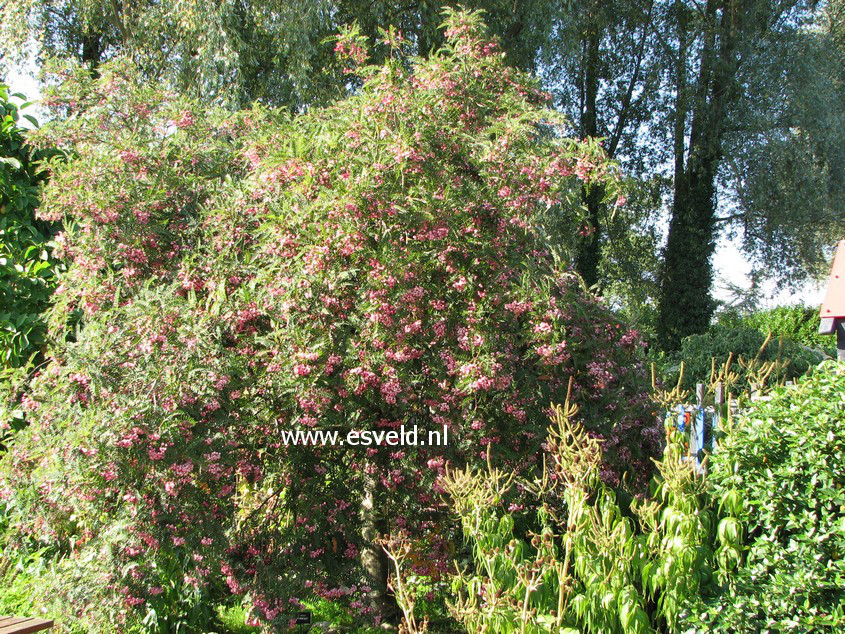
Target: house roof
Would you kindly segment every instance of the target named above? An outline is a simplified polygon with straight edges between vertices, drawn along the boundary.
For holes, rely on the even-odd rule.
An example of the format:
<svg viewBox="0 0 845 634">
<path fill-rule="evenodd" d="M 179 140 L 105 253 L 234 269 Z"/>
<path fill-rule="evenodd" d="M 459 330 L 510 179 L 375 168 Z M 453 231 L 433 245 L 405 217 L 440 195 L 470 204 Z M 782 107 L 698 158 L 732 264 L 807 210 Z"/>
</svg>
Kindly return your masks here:
<svg viewBox="0 0 845 634">
<path fill-rule="evenodd" d="M 824 301 L 821 307 L 820 314 L 821 318 L 845 318 L 845 239 L 838 243 L 830 276 Z"/>
</svg>

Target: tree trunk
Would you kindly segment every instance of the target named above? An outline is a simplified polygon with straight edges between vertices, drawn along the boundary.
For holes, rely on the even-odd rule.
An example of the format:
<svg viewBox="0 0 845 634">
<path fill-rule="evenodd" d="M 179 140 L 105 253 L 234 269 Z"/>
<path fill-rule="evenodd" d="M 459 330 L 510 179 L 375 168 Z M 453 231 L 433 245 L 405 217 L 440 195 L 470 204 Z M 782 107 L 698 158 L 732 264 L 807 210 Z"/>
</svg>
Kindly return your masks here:
<svg viewBox="0 0 845 634">
<path fill-rule="evenodd" d="M 98 68 L 102 60 L 102 39 L 99 33 L 89 33 L 84 34 L 82 41 L 81 60 L 84 65 L 89 67 L 95 77 L 99 76 Z"/>
<path fill-rule="evenodd" d="M 659 343 L 664 350 L 679 349 L 682 338 L 691 334 L 704 332 L 709 325 L 714 308 L 714 303 L 710 295 L 713 275 L 711 257 L 715 248 L 714 230 L 715 226 L 715 175 L 716 161 L 709 160 L 703 164 L 689 167 L 685 172 L 684 181 L 675 195 L 663 265 L 664 271 L 660 302 L 660 320 L 658 324 Z"/>
<path fill-rule="evenodd" d="M 601 259 L 601 236 L 600 213 L 604 189 L 600 185 L 595 185 L 588 191 L 585 187 L 582 191 L 582 199 L 587 209 L 587 217 L 584 224 L 585 235 L 580 238 L 578 252 L 576 256 L 576 269 L 588 287 L 597 286 L 599 281 L 599 267 Z"/>
<path fill-rule="evenodd" d="M 360 505 L 362 546 L 360 556 L 361 564 L 371 588 L 368 598 L 371 606 L 384 623 L 391 624 L 398 623 L 399 609 L 394 597 L 388 593 L 387 587 L 389 568 L 387 555 L 377 540 L 387 532 L 385 522 L 378 510 L 377 482 L 375 476 L 367 475 L 364 496 Z"/>
<path fill-rule="evenodd" d="M 683 152 L 683 144 L 677 135 L 677 119 L 675 145 L 676 161 L 675 188 L 669 232 L 664 258 L 659 310 L 658 337 L 660 346 L 666 350 L 678 349 L 684 336 L 704 332 L 709 325 L 715 306 L 710 293 L 713 275 L 711 259 L 715 249 L 716 177 L 722 154 L 722 138 L 726 108 L 734 94 L 737 69 L 736 45 L 740 27 L 740 0 L 709 0 L 706 7 L 707 29 L 703 42 L 686 165 L 679 176 L 678 171 L 684 160 L 678 161 L 678 151 Z M 683 104 L 681 74 L 679 74 L 679 105 Z M 686 116 L 684 111 L 678 110 L 676 117 Z"/>
<path fill-rule="evenodd" d="M 575 268 L 589 288 L 595 285 L 599 282 L 599 266 L 601 255 L 601 238 L 600 211 L 604 193 L 602 187 L 594 186 L 590 189 L 585 186 L 582 190 L 582 200 L 587 209 L 587 216 L 583 229 L 583 235 L 579 238 L 575 262 Z M 586 35 L 586 57 L 584 81 L 585 86 L 584 103 L 581 125 L 581 137 L 598 137 L 597 101 L 599 81 L 600 47 L 600 35 L 597 23 L 593 24 Z"/>
</svg>

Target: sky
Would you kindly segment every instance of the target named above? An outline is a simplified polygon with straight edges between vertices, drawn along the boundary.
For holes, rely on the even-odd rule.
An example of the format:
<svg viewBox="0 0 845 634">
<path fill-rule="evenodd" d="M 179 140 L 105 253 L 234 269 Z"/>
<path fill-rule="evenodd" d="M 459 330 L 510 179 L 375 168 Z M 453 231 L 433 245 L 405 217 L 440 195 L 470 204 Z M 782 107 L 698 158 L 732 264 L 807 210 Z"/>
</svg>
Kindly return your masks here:
<svg viewBox="0 0 845 634">
<path fill-rule="evenodd" d="M 721 238 L 718 243 L 713 261 L 715 274 L 715 281 L 712 295 L 718 300 L 729 301 L 732 297 L 725 283 L 748 290 L 751 284 L 749 276 L 751 265 L 742 253 L 739 238 Z M 780 288 L 774 281 L 766 281 L 763 286 L 762 308 L 766 308 L 784 305 L 805 304 L 812 306 L 820 306 L 824 296 L 825 282 L 817 283 L 809 280 L 802 288 L 792 291 Z M 7 78 L 13 92 L 22 92 L 31 100 L 37 99 L 40 93 L 33 69 L 14 69 Z M 29 112 L 39 119 L 37 106 Z M 23 125 L 28 124 L 22 120 Z"/>
<path fill-rule="evenodd" d="M 748 290 L 750 283 L 749 274 L 751 270 L 751 265 L 742 253 L 739 246 L 739 238 L 734 239 L 723 239 L 718 243 L 716 252 L 713 259 L 716 276 L 713 292 L 714 298 L 727 301 L 731 298 L 724 286 L 725 281 Z M 763 308 L 786 305 L 803 304 L 820 307 L 823 300 L 826 286 L 826 280 L 819 283 L 809 281 L 797 291 L 780 288 L 773 280 L 767 280 L 763 285 Z"/>
</svg>

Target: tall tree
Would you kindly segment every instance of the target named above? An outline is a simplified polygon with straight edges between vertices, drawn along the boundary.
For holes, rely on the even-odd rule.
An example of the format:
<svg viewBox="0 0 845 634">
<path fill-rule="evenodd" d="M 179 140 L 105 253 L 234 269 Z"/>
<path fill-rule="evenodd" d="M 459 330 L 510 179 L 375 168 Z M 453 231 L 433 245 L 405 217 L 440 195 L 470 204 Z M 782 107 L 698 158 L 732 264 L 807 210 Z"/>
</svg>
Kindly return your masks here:
<svg viewBox="0 0 845 634">
<path fill-rule="evenodd" d="M 148 80 L 162 82 L 169 87 L 207 100 L 240 107 L 254 100 L 283 105 L 296 109 L 336 96 L 340 82 L 327 82 L 322 71 L 330 65 L 331 45 L 323 40 L 335 31 L 331 18 L 332 4 L 321 0 L 272 0 L 260 4 L 246 0 L 167 2 L 116 0 L 22 0 L 0 4 L 0 49 L 7 65 L 19 61 L 30 40 L 35 41 L 39 57 L 51 56 L 72 57 L 95 68 L 105 60 L 121 55 L 131 58 Z"/>
<path fill-rule="evenodd" d="M 761 97 L 753 88 L 762 63 L 777 63 L 793 69 L 799 61 L 794 59 L 815 3 L 795 1 L 787 2 L 724 0 L 707 0 L 706 4 L 676 0 L 669 11 L 672 52 L 675 58 L 673 81 L 675 98 L 673 135 L 674 159 L 674 187 L 668 238 L 664 254 L 658 335 L 661 346 L 668 349 L 677 348 L 683 336 L 703 331 L 709 324 L 714 308 L 710 292 L 713 278 L 712 259 L 718 232 L 727 222 L 749 218 L 755 208 L 740 197 L 730 197 L 748 180 L 759 179 L 760 165 L 747 160 L 733 181 L 724 180 L 728 188 L 722 208 L 731 201 L 738 202 L 742 208 L 739 213 L 720 218 L 717 214 L 720 179 L 728 163 L 739 166 L 740 160 L 733 160 L 759 129 L 761 119 L 774 126 L 772 113 L 760 108 Z M 776 199 L 763 210 L 768 222 L 777 217 L 782 200 Z M 759 242 L 750 233 L 747 244 L 752 251 Z M 743 119 L 741 112 L 760 114 L 764 115 Z M 789 45 L 772 48 L 779 41 Z M 790 240 L 795 235 L 787 231 Z"/>
<path fill-rule="evenodd" d="M 31 39 L 37 43 L 39 56 L 70 56 L 95 68 L 103 61 L 122 54 L 131 58 L 146 78 L 207 101 L 240 108 L 256 100 L 298 111 L 339 98 L 347 91 L 348 79 L 334 63 L 331 38 L 342 26 L 356 22 L 373 42 L 380 40 L 379 29 L 397 28 L 410 43 L 409 52 L 425 55 L 442 45 L 443 8 L 460 3 L 423 0 L 408 3 L 395 0 L 270 0 L 266 2 L 243 0 L 168 2 L 117 0 L 21 0 L 0 3 L 0 59 L 7 65 L 19 62 Z M 550 0 L 476 0 L 460 4 L 485 10 L 491 30 L 500 38 L 510 64 L 524 70 L 533 70 L 537 49 L 545 31 L 543 15 Z M 380 46 L 372 50 L 374 63 L 382 63 L 388 47 Z"/>
<path fill-rule="evenodd" d="M 639 175 L 645 173 L 642 163 L 650 148 L 637 135 L 640 127 L 652 118 L 656 101 L 660 99 L 658 57 L 655 50 L 658 45 L 654 1 L 650 0 L 616 0 L 609 2 L 584 0 L 562 5 L 554 15 L 550 37 L 541 46 L 539 73 L 556 97 L 556 105 L 567 114 L 581 137 L 603 137 L 606 151 L 611 158 L 620 158 L 629 172 Z M 576 268 L 588 286 L 603 284 L 602 265 L 603 252 L 615 201 L 605 201 L 605 190 L 600 185 L 585 187 L 582 192 L 582 202 L 588 212 L 573 254 Z"/>
<path fill-rule="evenodd" d="M 745 98 L 731 114 L 732 124 L 725 133 L 726 158 L 721 177 L 730 195 L 718 221 L 725 224 L 732 223 L 740 229 L 745 251 L 754 259 L 755 273 L 763 277 L 776 277 L 786 284 L 805 280 L 807 274 L 826 275 L 832 245 L 845 235 L 845 61 L 845 49 L 837 45 L 837 25 L 843 3 L 830 2 L 816 15 L 813 23 L 806 28 L 786 33 L 774 33 L 765 47 L 753 51 L 742 80 L 746 93 L 755 95 L 754 101 Z"/>
</svg>

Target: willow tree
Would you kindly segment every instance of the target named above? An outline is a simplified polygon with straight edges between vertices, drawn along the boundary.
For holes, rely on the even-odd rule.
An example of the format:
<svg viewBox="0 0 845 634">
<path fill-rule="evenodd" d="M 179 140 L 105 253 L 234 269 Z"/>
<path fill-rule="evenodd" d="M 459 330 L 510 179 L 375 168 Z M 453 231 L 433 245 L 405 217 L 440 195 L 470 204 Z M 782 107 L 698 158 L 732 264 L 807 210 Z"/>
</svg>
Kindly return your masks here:
<svg viewBox="0 0 845 634">
<path fill-rule="evenodd" d="M 34 41 L 39 61 L 52 56 L 75 59 L 91 68 L 116 57 L 129 57 L 146 79 L 165 83 L 169 87 L 205 101 L 241 108 L 256 100 L 298 111 L 342 97 L 350 84 L 335 63 L 330 38 L 341 26 L 355 24 L 375 43 L 371 54 L 380 61 L 391 49 L 377 44 L 380 29 L 396 28 L 407 38 L 410 52 L 427 55 L 443 45 L 442 24 L 444 7 L 462 5 L 485 10 L 490 29 L 499 36 L 512 64 L 524 70 L 534 69 L 537 49 L 546 29 L 542 16 L 550 10 L 549 0 L 531 0 L 515 3 L 502 0 L 477 0 L 470 2 L 366 2 L 359 0 L 272 0 L 263 3 L 246 0 L 167 2 L 116 0 L 23 0 L 0 3 L 0 60 L 7 66 L 22 61 Z"/>
<path fill-rule="evenodd" d="M 675 1 L 668 16 L 667 45 L 674 63 L 670 67 L 674 105 L 670 120 L 674 163 L 671 215 L 663 265 L 658 334 L 662 347 L 675 349 L 683 336 L 707 329 L 715 306 L 710 294 L 713 279 L 712 258 L 717 238 L 739 227 L 744 231 L 746 250 L 773 273 L 800 275 L 818 265 L 819 245 L 842 225 L 817 221 L 832 216 L 841 175 L 835 138 L 844 114 L 835 71 L 821 60 L 837 58 L 831 37 L 814 27 L 816 5 L 813 1 L 772 2 L 766 1 L 710 0 L 704 5 Z"/>
</svg>

